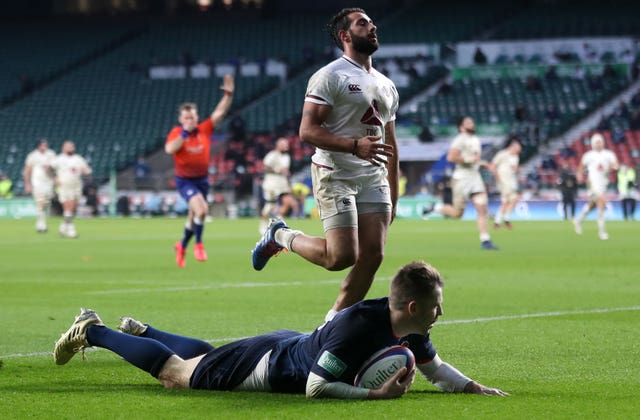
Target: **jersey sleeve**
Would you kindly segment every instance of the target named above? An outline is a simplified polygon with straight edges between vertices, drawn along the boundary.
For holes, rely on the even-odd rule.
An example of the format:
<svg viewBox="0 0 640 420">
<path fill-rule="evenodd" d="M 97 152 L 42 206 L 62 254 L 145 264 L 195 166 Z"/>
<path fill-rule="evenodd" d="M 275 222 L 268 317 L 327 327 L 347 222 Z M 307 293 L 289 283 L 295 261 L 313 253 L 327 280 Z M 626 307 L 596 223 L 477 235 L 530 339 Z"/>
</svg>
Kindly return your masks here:
<svg viewBox="0 0 640 420">
<path fill-rule="evenodd" d="M 336 92 L 336 76 L 329 72 L 325 71 L 317 71 L 309 80 L 305 97 L 305 102 L 310 102 L 322 105 L 334 106 L 334 100 Z"/>
<path fill-rule="evenodd" d="M 427 363 L 434 359 L 437 353 L 431 341 L 429 336 L 425 336 L 414 334 L 405 337 L 399 341 L 402 343 L 406 343 L 407 347 L 413 352 L 417 364 L 422 364 Z"/>
<path fill-rule="evenodd" d="M 215 128 L 212 120 L 209 116 L 208 118 L 199 124 L 198 125 L 198 131 L 202 133 L 209 137 L 213 134 Z"/>
<path fill-rule="evenodd" d="M 461 135 L 457 135 L 453 140 L 451 146 L 453 148 L 455 148 L 461 151 L 462 151 L 463 145 L 462 146 L 463 138 Z"/>
<path fill-rule="evenodd" d="M 311 369 L 312 372 L 330 382 L 339 381 L 351 384 L 360 367 L 371 354 L 370 342 L 369 338 L 373 333 L 365 320 L 355 316 L 350 318 L 345 322 L 339 322 L 335 326 L 331 326 L 332 330 L 327 341 L 319 351 Z"/>
<path fill-rule="evenodd" d="M 498 166 L 500 165 L 504 155 L 502 151 L 499 151 L 494 157 L 492 161 L 492 164 Z"/>
<path fill-rule="evenodd" d="M 169 143 L 177 138 L 180 134 L 182 130 L 183 129 L 179 126 L 175 126 L 169 133 L 167 136 L 165 143 Z"/>
</svg>

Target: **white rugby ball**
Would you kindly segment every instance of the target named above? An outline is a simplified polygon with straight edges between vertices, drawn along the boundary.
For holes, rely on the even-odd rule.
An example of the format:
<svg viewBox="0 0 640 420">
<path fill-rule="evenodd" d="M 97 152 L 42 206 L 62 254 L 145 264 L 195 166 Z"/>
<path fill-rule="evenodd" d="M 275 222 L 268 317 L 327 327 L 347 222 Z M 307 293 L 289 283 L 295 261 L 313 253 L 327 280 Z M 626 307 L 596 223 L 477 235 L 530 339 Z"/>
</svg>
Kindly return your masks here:
<svg viewBox="0 0 640 420">
<path fill-rule="evenodd" d="M 407 372 L 411 372 L 414 368 L 415 364 L 415 358 L 411 350 L 403 346 L 397 345 L 384 348 L 373 354 L 363 365 L 356 376 L 354 383 L 355 386 L 370 389 L 377 389 L 381 386 L 402 367 L 407 367 Z"/>
</svg>

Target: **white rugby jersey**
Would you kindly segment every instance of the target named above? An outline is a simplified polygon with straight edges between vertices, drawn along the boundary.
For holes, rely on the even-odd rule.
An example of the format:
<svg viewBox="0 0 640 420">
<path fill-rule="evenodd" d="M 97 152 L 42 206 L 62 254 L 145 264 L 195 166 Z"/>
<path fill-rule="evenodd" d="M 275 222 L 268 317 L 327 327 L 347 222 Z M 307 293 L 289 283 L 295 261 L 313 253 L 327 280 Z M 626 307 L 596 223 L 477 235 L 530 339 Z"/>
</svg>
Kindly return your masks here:
<svg viewBox="0 0 640 420">
<path fill-rule="evenodd" d="M 460 150 L 461 155 L 464 160 L 471 162 L 474 155 L 481 156 L 481 144 L 479 139 L 477 136 L 464 133 L 459 133 L 452 141 L 451 147 Z M 471 176 L 477 175 L 479 170 L 480 165 L 477 163 L 457 163 L 451 178 L 460 179 Z"/>
<path fill-rule="evenodd" d="M 77 154 L 71 155 L 61 154 L 56 157 L 53 167 L 56 171 L 56 177 L 63 186 L 76 186 L 82 184 L 81 177 L 86 170 L 90 171 L 90 168 L 85 159 L 81 156 Z"/>
<path fill-rule="evenodd" d="M 31 170 L 30 181 L 32 185 L 40 186 L 41 185 L 53 185 L 53 178 L 48 169 L 52 166 L 56 156 L 52 150 L 47 149 L 44 153 L 37 149 L 29 153 L 25 161 L 25 166 L 31 166 Z"/>
<path fill-rule="evenodd" d="M 373 68 L 368 73 L 364 67 L 344 55 L 317 71 L 309 80 L 306 93 L 305 101 L 333 107 L 323 125 L 332 134 L 348 138 L 360 138 L 366 136 L 382 136 L 379 142 L 384 142 L 384 127 L 389 122 L 394 121 L 399 102 L 399 96 L 394 84 L 391 80 Z M 317 148 L 312 158 L 313 162 L 334 168 L 357 169 L 368 167 L 376 170 L 380 168 L 349 153 L 329 151 Z"/>
<path fill-rule="evenodd" d="M 263 158 L 263 163 L 265 167 L 264 184 L 269 184 L 276 183 L 274 184 L 288 183 L 288 176 L 281 173 L 283 169 L 290 170 L 290 163 L 291 159 L 289 153 L 282 153 L 276 150 L 272 150 Z"/>
<path fill-rule="evenodd" d="M 617 163 L 617 159 L 615 155 L 612 151 L 605 149 L 599 151 L 591 150 L 585 153 L 582 158 L 581 162 L 587 169 L 589 183 L 594 186 L 606 186 L 609 181 L 609 173 Z"/>
<path fill-rule="evenodd" d="M 505 181 L 512 180 L 516 178 L 517 171 L 519 164 L 519 156 L 515 154 L 509 153 L 506 149 L 498 152 L 493 158 L 492 163 L 496 166 L 496 170 L 501 181 Z"/>
</svg>

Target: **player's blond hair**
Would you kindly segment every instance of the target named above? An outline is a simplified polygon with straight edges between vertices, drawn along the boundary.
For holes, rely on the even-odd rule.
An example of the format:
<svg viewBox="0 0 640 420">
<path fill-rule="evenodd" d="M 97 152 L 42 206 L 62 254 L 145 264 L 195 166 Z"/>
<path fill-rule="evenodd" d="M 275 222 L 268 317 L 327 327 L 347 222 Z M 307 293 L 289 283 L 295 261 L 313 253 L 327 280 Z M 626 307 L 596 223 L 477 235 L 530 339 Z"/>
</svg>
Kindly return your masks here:
<svg viewBox="0 0 640 420">
<path fill-rule="evenodd" d="M 390 307 L 398 309 L 410 301 L 421 300 L 432 296 L 437 287 L 444 288 L 444 280 L 439 271 L 429 264 L 423 261 L 414 261 L 404 266 L 399 270 L 391 281 L 389 299 Z"/>
<path fill-rule="evenodd" d="M 195 103 L 191 102 L 185 102 L 181 104 L 180 104 L 178 108 L 178 114 L 180 114 L 183 110 L 186 111 L 193 111 L 197 112 L 197 106 Z"/>
</svg>

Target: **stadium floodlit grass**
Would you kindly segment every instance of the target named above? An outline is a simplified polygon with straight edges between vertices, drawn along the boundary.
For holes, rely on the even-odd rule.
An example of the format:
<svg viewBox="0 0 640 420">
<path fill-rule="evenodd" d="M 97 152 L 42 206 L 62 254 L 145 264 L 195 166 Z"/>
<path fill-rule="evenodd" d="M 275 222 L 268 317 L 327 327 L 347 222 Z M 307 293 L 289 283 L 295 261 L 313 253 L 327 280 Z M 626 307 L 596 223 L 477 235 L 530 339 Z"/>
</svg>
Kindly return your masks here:
<svg viewBox="0 0 640 420">
<path fill-rule="evenodd" d="M 304 262 L 297 255 L 285 254 L 275 257 L 261 273 L 251 269 L 250 250 L 258 237 L 256 219 L 216 220 L 206 226 L 205 238 L 210 261 L 198 264 L 189 253 L 186 270 L 175 267 L 172 246 L 184 222 L 179 219 L 78 219 L 79 240 L 59 239 L 54 220 L 49 235 L 36 235 L 32 220 L 0 220 L 0 410 L 3 418 L 43 417 L 142 418 L 471 418 L 633 418 L 640 412 L 637 390 L 640 383 L 640 345 L 637 340 L 640 315 L 639 247 L 640 223 L 609 222 L 610 241 L 599 241 L 594 222 L 586 222 L 583 236 L 576 236 L 569 222 L 519 222 L 512 231 L 499 230 L 492 233 L 500 252 L 481 251 L 474 222 L 396 220 L 390 230 L 385 259 L 368 297 L 386 296 L 389 280 L 400 265 L 415 259 L 428 260 L 445 275 L 444 314 L 431 336 L 442 358 L 485 385 L 502 388 L 513 395 L 507 398 L 443 394 L 419 376 L 410 392 L 399 400 L 375 401 L 308 400 L 302 395 L 165 390 L 151 377 L 104 350 L 88 351 L 86 362 L 78 355 L 65 366 L 55 366 L 50 353 L 55 340 L 67 329 L 81 306 L 96 309 L 106 324 L 115 328 L 121 315 L 130 315 L 164 329 L 209 340 L 215 345 L 239 338 L 282 328 L 310 331 L 317 326 L 334 300 L 344 272 L 329 272 Z M 321 234 L 319 221 L 294 219 L 291 224 L 313 234 Z"/>
</svg>

